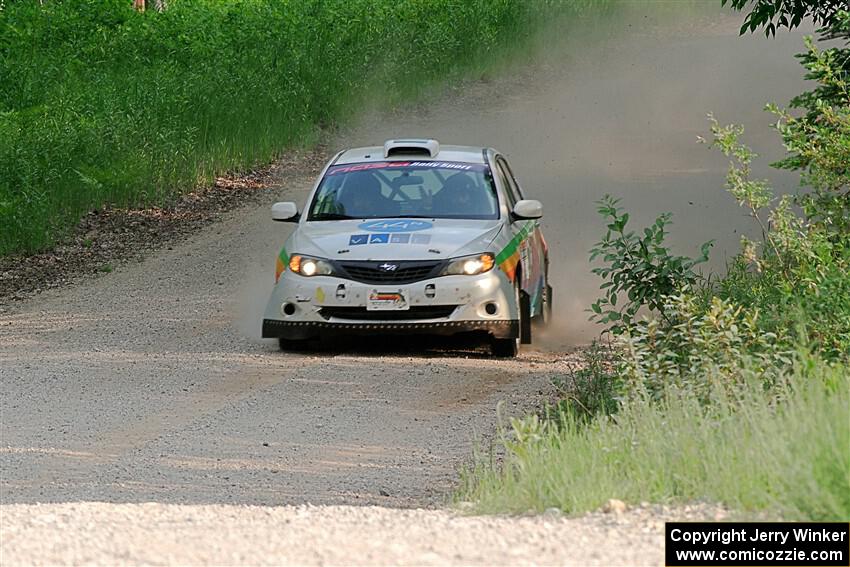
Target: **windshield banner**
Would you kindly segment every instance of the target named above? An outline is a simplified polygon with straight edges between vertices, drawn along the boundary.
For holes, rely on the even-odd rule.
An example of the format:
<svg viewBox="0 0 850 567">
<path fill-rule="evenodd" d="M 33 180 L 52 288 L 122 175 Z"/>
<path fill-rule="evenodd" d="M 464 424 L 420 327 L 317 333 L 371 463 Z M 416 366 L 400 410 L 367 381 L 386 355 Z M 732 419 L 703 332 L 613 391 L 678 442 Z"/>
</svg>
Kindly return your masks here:
<svg viewBox="0 0 850 567">
<path fill-rule="evenodd" d="M 391 161 L 387 162 L 370 162 L 342 165 L 333 166 L 329 168 L 326 174 L 327 176 L 343 173 L 348 173 L 358 171 L 381 169 L 413 168 L 434 169 L 447 169 L 461 171 L 473 171 L 484 172 L 488 167 L 484 164 L 477 164 L 461 162 L 429 161 Z"/>
</svg>

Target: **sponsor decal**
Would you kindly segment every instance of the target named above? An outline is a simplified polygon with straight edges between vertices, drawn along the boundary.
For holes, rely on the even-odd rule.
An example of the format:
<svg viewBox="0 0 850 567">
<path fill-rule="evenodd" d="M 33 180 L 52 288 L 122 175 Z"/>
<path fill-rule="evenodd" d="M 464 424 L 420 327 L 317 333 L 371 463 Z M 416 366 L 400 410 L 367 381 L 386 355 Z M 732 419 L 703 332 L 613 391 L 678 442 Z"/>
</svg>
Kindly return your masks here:
<svg viewBox="0 0 850 567">
<path fill-rule="evenodd" d="M 371 290 L 367 299 L 367 310 L 373 311 L 376 310 L 405 310 L 409 308 L 407 300 L 404 293 L 400 292 L 387 291 Z"/>
<path fill-rule="evenodd" d="M 479 164 L 460 162 L 434 161 L 386 161 L 384 162 L 368 162 L 333 166 L 329 168 L 326 174 L 328 176 L 353 172 L 389 168 L 407 168 L 448 169 L 462 171 L 485 171 L 488 167 L 484 164 Z"/>
<path fill-rule="evenodd" d="M 503 249 L 496 255 L 496 262 L 499 266 L 508 276 L 512 282 L 516 274 L 516 267 L 520 261 L 520 249 L 522 244 L 536 226 L 536 221 L 528 221 Z"/>
<path fill-rule="evenodd" d="M 427 168 L 450 169 L 465 171 L 484 171 L 486 165 L 482 164 L 474 164 L 459 162 L 421 161 L 415 161 L 408 164 L 409 167 Z"/>
<path fill-rule="evenodd" d="M 279 281 L 281 275 L 284 271 L 288 265 L 289 257 L 285 249 L 286 248 L 282 248 L 276 260 L 275 283 Z"/>
<path fill-rule="evenodd" d="M 376 234 L 360 234 L 350 235 L 348 244 L 353 246 L 371 244 L 385 244 L 389 243 L 398 244 L 428 244 L 430 241 L 430 235 L 413 235 L 404 233 L 400 234 L 388 233 L 380 233 Z M 283 264 L 285 269 L 286 261 Z"/>
<path fill-rule="evenodd" d="M 387 220 L 381 220 L 366 222 L 359 225 L 359 229 L 367 231 L 376 232 L 400 233 L 420 231 L 432 228 L 433 224 L 427 221 L 399 219 L 389 219 Z"/>
<path fill-rule="evenodd" d="M 387 301 L 399 303 L 399 302 L 403 302 L 404 298 L 400 293 L 396 292 L 383 292 L 373 291 L 369 298 L 372 301 Z"/>
</svg>

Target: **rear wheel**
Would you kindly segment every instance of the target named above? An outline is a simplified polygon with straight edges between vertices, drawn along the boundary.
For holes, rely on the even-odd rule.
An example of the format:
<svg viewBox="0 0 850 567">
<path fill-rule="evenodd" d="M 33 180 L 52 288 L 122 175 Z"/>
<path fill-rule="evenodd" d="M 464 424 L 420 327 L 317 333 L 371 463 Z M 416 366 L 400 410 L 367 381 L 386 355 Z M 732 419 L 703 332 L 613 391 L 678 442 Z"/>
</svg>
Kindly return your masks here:
<svg viewBox="0 0 850 567">
<path fill-rule="evenodd" d="M 553 290 L 551 286 L 547 284 L 544 288 L 541 303 L 541 312 L 535 318 L 535 322 L 538 327 L 544 328 L 550 324 L 552 319 L 553 299 Z"/>
<path fill-rule="evenodd" d="M 521 291 L 520 294 L 519 308 L 520 316 L 520 338 L 521 344 L 532 344 L 532 330 L 531 307 L 530 298 L 527 293 Z"/>
</svg>

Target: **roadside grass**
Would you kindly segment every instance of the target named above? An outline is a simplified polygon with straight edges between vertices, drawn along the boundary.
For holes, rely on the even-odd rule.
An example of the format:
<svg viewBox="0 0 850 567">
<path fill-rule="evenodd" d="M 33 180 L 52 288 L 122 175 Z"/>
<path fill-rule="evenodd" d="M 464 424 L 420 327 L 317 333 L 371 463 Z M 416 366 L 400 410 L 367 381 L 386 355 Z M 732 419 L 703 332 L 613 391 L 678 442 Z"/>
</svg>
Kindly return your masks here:
<svg viewBox="0 0 850 567">
<path fill-rule="evenodd" d="M 432 87 L 473 71 L 480 72 L 495 60 L 522 52 L 536 29 L 557 16 L 571 17 L 607 5 L 610 0 L 501 0 L 439 0 L 399 3 L 386 0 L 349 0 L 345 2 L 254 0 L 173 0 L 164 12 L 136 13 L 127 0 L 79 0 L 72 2 L 21 0 L 0 10 L 0 181 L 0 255 L 44 249 L 66 234 L 86 211 L 107 204 L 120 207 L 167 203 L 179 193 L 209 182 L 215 175 L 269 161 L 288 147 L 313 145 L 319 128 L 344 122 L 363 106 L 411 100 Z"/>
<path fill-rule="evenodd" d="M 510 432 L 503 433 L 504 460 L 498 464 L 487 458 L 479 458 L 475 466 L 465 472 L 456 499 L 476 502 L 476 510 L 484 513 L 542 511 L 553 506 L 571 515 L 598 509 L 611 497 L 633 504 L 645 501 L 670 504 L 703 501 L 723 504 L 736 511 L 792 520 L 846 520 L 850 514 L 850 368 L 806 358 L 768 395 L 760 384 L 748 385 L 732 397 L 719 392 L 717 402 L 707 406 L 687 390 L 668 389 L 660 402 L 637 396 L 624 402 L 615 416 L 600 416 L 589 423 L 581 416 L 566 412 L 546 421 L 533 416 L 512 422 Z"/>
</svg>

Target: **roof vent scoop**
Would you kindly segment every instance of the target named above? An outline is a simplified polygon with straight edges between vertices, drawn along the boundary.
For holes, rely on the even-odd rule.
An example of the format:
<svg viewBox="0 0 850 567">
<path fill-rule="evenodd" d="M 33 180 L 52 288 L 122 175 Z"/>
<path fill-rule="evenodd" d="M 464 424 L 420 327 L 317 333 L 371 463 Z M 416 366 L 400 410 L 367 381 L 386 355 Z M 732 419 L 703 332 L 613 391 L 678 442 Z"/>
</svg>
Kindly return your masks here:
<svg viewBox="0 0 850 567">
<path fill-rule="evenodd" d="M 439 142 L 434 139 L 395 139 L 393 140 L 387 140 L 384 145 L 384 152 L 385 158 L 398 155 L 412 155 L 427 156 L 432 158 L 436 157 L 439 152 Z"/>
</svg>

